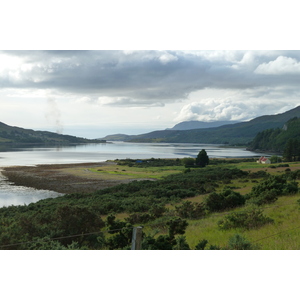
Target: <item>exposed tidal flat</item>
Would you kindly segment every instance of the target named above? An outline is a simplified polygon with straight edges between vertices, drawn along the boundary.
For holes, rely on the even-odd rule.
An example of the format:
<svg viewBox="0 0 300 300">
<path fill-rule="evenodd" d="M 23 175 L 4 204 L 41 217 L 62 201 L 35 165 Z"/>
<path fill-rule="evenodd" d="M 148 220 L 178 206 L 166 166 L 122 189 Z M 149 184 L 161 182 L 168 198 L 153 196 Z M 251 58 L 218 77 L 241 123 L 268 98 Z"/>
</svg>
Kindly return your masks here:
<svg viewBox="0 0 300 300">
<path fill-rule="evenodd" d="M 50 197 L 56 197 L 63 193 L 86 192 L 91 192 L 95 190 L 134 180 L 151 179 L 151 176 L 144 177 L 134 173 L 129 174 L 121 170 L 121 174 L 117 174 L 117 170 L 110 171 L 96 172 L 96 170 L 104 166 L 109 167 L 112 163 L 106 162 L 110 160 L 130 158 L 135 159 L 164 158 L 172 158 L 195 157 L 201 149 L 205 149 L 210 158 L 235 158 L 260 156 L 265 154 L 248 151 L 244 148 L 222 147 L 222 145 L 189 144 L 143 143 L 135 143 L 115 142 L 104 144 L 91 144 L 72 146 L 8 148 L 0 152 L 0 168 L 5 169 L 0 178 L 0 206 L 17 205 L 26 204 Z"/>
</svg>

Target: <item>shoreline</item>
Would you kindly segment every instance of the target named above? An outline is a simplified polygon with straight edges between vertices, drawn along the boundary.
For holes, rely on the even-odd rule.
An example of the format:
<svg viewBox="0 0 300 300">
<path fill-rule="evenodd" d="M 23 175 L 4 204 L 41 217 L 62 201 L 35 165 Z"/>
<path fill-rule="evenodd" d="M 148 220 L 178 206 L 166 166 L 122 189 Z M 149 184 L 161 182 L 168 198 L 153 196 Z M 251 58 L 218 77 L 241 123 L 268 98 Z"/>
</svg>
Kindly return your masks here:
<svg viewBox="0 0 300 300">
<path fill-rule="evenodd" d="M 75 193 L 89 193 L 98 190 L 114 186 L 123 183 L 127 183 L 135 180 L 126 178 L 108 179 L 94 172 L 89 171 L 89 168 L 96 168 L 111 165 L 117 165 L 116 163 L 109 161 L 104 162 L 86 163 L 58 164 L 50 164 L 31 166 L 17 166 L 1 167 L 1 172 L 7 179 L 9 181 L 16 185 L 20 186 L 31 187 L 37 189 L 51 190 L 60 193 L 68 194 Z"/>
</svg>

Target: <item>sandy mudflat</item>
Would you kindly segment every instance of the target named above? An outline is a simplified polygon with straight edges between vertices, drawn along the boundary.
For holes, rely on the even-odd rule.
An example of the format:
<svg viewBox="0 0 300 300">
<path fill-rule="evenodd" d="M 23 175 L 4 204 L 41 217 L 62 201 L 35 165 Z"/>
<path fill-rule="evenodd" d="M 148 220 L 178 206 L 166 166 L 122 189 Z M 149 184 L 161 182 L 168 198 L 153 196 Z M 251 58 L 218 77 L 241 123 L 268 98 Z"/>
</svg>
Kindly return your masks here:
<svg viewBox="0 0 300 300">
<path fill-rule="evenodd" d="M 32 187 L 38 189 L 43 189 L 50 190 L 62 193 L 73 193 L 82 192 L 86 193 L 113 186 L 122 183 L 128 183 L 134 179 L 122 178 L 117 177 L 114 179 L 110 178 L 106 178 L 100 174 L 98 174 L 89 170 L 91 168 L 96 168 L 106 166 L 109 164 L 117 165 L 112 162 L 100 162 L 98 163 L 65 164 L 28 166 L 16 166 L 3 168 L 2 174 L 6 176 L 8 180 L 17 185 Z"/>
</svg>

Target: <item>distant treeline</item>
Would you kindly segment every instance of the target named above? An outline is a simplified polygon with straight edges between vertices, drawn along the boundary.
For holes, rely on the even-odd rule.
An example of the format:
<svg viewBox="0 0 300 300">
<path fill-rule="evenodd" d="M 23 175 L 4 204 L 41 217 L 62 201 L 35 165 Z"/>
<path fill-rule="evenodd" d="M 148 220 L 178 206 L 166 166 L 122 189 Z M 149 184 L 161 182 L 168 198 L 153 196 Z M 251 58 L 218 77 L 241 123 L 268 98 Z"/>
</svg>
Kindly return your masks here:
<svg viewBox="0 0 300 300">
<path fill-rule="evenodd" d="M 269 129 L 263 131 L 258 133 L 254 139 L 250 144 L 248 148 L 250 150 L 255 150 L 270 151 L 280 153 L 282 153 L 285 160 L 288 161 L 294 161 L 300 159 L 300 118 L 294 117 L 285 124 L 283 128 Z"/>
</svg>

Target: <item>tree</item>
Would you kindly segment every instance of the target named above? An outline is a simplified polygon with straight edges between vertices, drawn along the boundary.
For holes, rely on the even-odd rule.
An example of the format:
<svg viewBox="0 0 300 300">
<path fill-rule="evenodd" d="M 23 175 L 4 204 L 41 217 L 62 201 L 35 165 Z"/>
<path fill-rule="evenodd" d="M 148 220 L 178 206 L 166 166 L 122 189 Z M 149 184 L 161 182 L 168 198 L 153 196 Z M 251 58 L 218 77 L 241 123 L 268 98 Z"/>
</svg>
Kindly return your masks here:
<svg viewBox="0 0 300 300">
<path fill-rule="evenodd" d="M 201 166 L 199 167 L 204 167 L 209 164 L 209 158 L 205 150 L 206 149 L 202 149 L 198 154 L 196 158 L 196 165 Z"/>
</svg>

